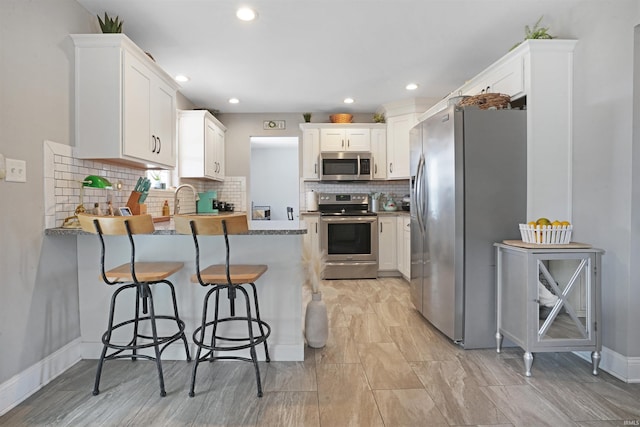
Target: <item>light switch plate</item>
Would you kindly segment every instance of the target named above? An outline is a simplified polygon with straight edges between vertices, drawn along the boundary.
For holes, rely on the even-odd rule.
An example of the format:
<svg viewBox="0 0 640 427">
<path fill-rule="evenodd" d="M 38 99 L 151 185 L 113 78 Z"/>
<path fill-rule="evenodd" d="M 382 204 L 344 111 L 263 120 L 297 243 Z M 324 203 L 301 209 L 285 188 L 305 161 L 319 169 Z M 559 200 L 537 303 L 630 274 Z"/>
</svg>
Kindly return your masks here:
<svg viewBox="0 0 640 427">
<path fill-rule="evenodd" d="M 7 158 L 6 161 L 6 182 L 26 182 L 26 161 L 22 160 L 11 159 Z"/>
</svg>

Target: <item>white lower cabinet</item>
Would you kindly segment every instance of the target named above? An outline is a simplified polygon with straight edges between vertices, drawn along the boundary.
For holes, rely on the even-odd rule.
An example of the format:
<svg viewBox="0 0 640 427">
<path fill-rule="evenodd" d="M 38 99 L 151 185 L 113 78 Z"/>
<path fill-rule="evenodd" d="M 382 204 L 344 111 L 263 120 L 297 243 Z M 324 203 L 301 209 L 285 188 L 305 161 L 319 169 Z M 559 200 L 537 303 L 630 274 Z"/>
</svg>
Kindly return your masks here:
<svg viewBox="0 0 640 427">
<path fill-rule="evenodd" d="M 411 259 L 410 236 L 410 219 L 408 215 L 401 215 L 397 217 L 397 233 L 396 237 L 397 245 L 397 267 L 402 276 L 406 279 L 409 279 Z"/>
<path fill-rule="evenodd" d="M 379 248 L 378 255 L 379 271 L 397 271 L 397 242 L 396 238 L 397 232 L 397 217 L 390 215 L 378 215 L 378 238 Z"/>
<path fill-rule="evenodd" d="M 301 219 L 306 223 L 307 227 L 307 234 L 304 235 L 303 240 L 305 246 L 310 245 L 309 247 L 313 247 L 320 248 L 319 229 L 319 214 L 301 214 Z"/>
</svg>

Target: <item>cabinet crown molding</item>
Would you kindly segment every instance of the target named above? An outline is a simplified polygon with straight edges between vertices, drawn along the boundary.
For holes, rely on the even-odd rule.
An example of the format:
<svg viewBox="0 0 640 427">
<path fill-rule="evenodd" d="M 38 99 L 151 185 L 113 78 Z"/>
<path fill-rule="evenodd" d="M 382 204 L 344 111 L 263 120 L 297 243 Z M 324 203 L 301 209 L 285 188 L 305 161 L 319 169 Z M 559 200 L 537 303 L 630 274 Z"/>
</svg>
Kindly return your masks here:
<svg viewBox="0 0 640 427">
<path fill-rule="evenodd" d="M 341 129 L 349 128 L 360 129 L 369 129 L 386 128 L 386 123 L 300 123 L 299 128 L 303 131 L 307 129 L 326 129 L 330 128 Z"/>
<path fill-rule="evenodd" d="M 120 33 L 108 33 L 106 34 L 70 34 L 76 49 L 82 47 L 101 47 L 103 48 L 108 47 L 121 48 L 125 49 L 142 61 L 156 73 L 167 84 L 177 91 L 181 86 L 163 69 L 153 60 L 147 54 L 144 50 L 143 50 L 124 34 Z"/>
</svg>

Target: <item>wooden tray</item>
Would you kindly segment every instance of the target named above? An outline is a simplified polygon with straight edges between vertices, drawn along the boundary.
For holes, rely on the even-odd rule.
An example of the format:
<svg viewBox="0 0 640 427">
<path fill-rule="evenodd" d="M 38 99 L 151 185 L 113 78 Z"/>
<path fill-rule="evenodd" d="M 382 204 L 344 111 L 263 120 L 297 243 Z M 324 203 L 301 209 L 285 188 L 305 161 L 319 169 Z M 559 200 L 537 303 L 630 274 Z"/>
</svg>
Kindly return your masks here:
<svg viewBox="0 0 640 427">
<path fill-rule="evenodd" d="M 577 242 L 573 242 L 566 244 L 543 244 L 527 243 L 520 240 L 504 240 L 503 243 L 507 245 L 530 249 L 588 249 L 592 247 L 590 244 L 581 243 Z"/>
</svg>

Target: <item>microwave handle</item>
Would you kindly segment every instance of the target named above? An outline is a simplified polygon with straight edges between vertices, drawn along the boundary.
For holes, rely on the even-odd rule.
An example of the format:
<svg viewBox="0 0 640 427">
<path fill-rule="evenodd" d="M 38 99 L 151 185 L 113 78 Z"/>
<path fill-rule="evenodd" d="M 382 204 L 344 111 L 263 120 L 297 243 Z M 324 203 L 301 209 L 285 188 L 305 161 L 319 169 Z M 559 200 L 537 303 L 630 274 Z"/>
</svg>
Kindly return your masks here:
<svg viewBox="0 0 640 427">
<path fill-rule="evenodd" d="M 360 155 L 357 155 L 357 176 L 360 176 L 361 172 Z"/>
</svg>

